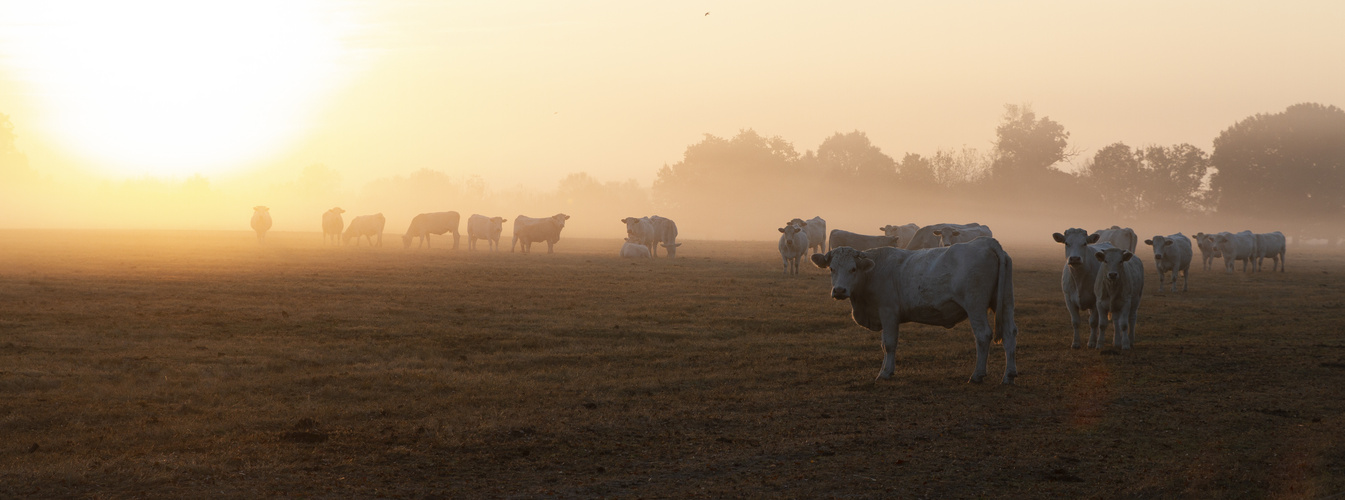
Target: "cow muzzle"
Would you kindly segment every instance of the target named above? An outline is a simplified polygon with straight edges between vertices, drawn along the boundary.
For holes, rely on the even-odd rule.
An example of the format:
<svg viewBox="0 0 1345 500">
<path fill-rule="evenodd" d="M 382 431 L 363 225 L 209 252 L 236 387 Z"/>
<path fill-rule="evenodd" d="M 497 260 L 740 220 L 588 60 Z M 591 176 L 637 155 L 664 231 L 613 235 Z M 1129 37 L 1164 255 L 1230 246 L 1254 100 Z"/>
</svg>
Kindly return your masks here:
<svg viewBox="0 0 1345 500">
<path fill-rule="evenodd" d="M 1107 274 L 1107 278 L 1109 281 L 1113 281 L 1117 279 L 1119 273 L 1111 272 Z"/>
<path fill-rule="evenodd" d="M 1075 256 L 1070 256 L 1067 260 L 1068 265 L 1072 266 L 1076 266 L 1081 265 L 1082 261 L 1081 257 Z"/>
<path fill-rule="evenodd" d="M 842 287 L 834 287 L 831 293 L 832 297 L 837 300 L 844 300 L 850 297 L 847 289 Z"/>
<path fill-rule="evenodd" d="M 1155 260 L 1161 260 L 1163 259 L 1163 255 L 1162 254 L 1158 254 L 1154 256 Z"/>
</svg>

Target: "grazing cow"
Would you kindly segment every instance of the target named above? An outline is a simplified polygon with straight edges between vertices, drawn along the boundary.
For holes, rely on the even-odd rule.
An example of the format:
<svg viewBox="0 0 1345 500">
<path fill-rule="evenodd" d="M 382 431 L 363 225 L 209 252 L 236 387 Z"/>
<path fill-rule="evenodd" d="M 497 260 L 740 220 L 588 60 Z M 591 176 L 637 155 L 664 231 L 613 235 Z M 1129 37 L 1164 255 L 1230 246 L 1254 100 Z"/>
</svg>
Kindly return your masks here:
<svg viewBox="0 0 1345 500">
<path fill-rule="evenodd" d="M 1196 244 L 1201 254 L 1204 270 L 1211 270 L 1214 260 L 1222 256 L 1217 247 L 1215 241 L 1215 235 L 1199 232 L 1195 235 L 1196 239 Z"/>
<path fill-rule="evenodd" d="M 1277 269 L 1281 272 L 1284 272 L 1284 258 L 1286 246 L 1286 238 L 1281 232 L 1276 231 L 1269 233 L 1258 233 L 1254 235 L 1256 240 L 1256 270 L 1260 271 L 1262 267 L 1262 263 L 1263 259 L 1268 257 L 1272 259 L 1272 273 Z"/>
<path fill-rule="evenodd" d="M 879 228 L 886 236 L 899 238 L 900 246 L 903 248 L 911 242 L 921 226 L 911 223 L 903 225 L 887 225 Z"/>
<path fill-rule="evenodd" d="M 520 242 L 521 253 L 530 253 L 531 243 L 545 241 L 548 245 L 548 254 L 554 253 L 554 244 L 559 240 L 561 232 L 570 216 L 559 213 L 550 217 L 542 218 L 536 218 L 520 215 L 515 218 L 511 246 L 511 253 Z"/>
<path fill-rule="evenodd" d="M 654 227 L 654 246 L 649 247 L 653 256 L 657 258 L 657 247 L 661 246 L 666 249 L 668 258 L 675 258 L 676 250 L 682 244 L 676 242 L 678 231 L 676 224 L 673 220 L 655 215 L 648 218 Z"/>
<path fill-rule="evenodd" d="M 814 254 L 811 258 L 816 266 L 830 269 L 833 299 L 849 299 L 852 307 L 852 317 L 857 324 L 872 331 L 881 331 L 884 360 L 878 379 L 890 378 L 894 373 L 899 324 L 910 322 L 951 328 L 964 320 L 969 320 L 975 339 L 977 356 L 970 382 L 980 383 L 986 374 L 986 365 L 990 343 L 1003 341 L 1006 361 L 1003 383 L 1012 384 L 1016 376 L 1015 351 L 1017 330 L 1013 310 L 1012 261 L 994 238 L 981 238 L 967 244 L 914 251 L 886 247 L 863 251 L 847 247 L 836 248 L 825 254 Z M 996 312 L 993 327 L 989 319 L 988 310 Z"/>
<path fill-rule="evenodd" d="M 460 214 L 455 211 L 428 213 L 417 214 L 413 219 L 407 231 L 402 237 L 405 249 L 410 247 L 412 239 L 416 237 L 420 237 L 420 244 L 432 248 L 429 241 L 429 234 L 441 235 L 447 232 L 452 232 L 454 241 L 453 250 L 458 250 L 460 236 L 459 231 Z"/>
<path fill-rule="evenodd" d="M 627 237 L 646 247 L 652 247 L 655 236 L 655 232 L 653 224 L 650 218 L 646 217 L 637 218 L 633 217 L 628 217 L 620 220 L 626 225 L 627 233 Z"/>
<path fill-rule="evenodd" d="M 912 250 L 916 250 L 930 248 L 936 248 L 944 246 L 940 237 L 936 232 L 940 233 L 945 229 L 951 228 L 958 229 L 964 229 L 981 225 L 979 223 L 961 224 L 940 223 L 922 227 L 913 235 L 909 241 L 902 242 L 905 249 Z"/>
<path fill-rule="evenodd" d="M 256 233 L 259 241 L 263 240 L 265 234 L 272 226 L 272 220 L 269 212 L 269 208 L 264 206 L 255 206 L 253 215 L 250 222 L 251 227 Z"/>
<path fill-rule="evenodd" d="M 1237 233 L 1222 232 L 1215 236 L 1215 243 L 1224 260 L 1226 272 L 1230 273 L 1234 271 L 1234 263 L 1241 260 L 1244 264 L 1243 272 L 1255 271 L 1250 265 L 1256 253 L 1256 236 L 1248 230 Z"/>
<path fill-rule="evenodd" d="M 343 236 L 344 242 L 347 246 L 352 238 L 355 240 L 358 247 L 360 242 L 360 237 L 364 237 L 369 240 L 371 246 L 375 246 L 374 236 L 378 236 L 376 246 L 382 247 L 382 235 L 386 220 L 382 213 L 377 213 L 372 215 L 364 215 L 355 217 L 350 223 Z"/>
<path fill-rule="evenodd" d="M 778 249 L 782 258 L 784 275 L 799 274 L 799 260 L 808 252 L 810 241 L 801 226 L 791 223 L 777 229 L 782 233 L 778 243 Z"/>
<path fill-rule="evenodd" d="M 341 214 L 345 212 L 342 208 L 336 207 L 325 212 L 322 218 L 322 225 L 324 236 L 324 244 L 330 243 L 335 245 L 340 243 L 340 236 L 344 227 L 344 222 Z"/>
<path fill-rule="evenodd" d="M 891 247 L 900 247 L 900 241 L 898 237 L 888 236 L 865 235 L 837 229 L 830 231 L 829 242 L 830 250 L 845 246 L 861 250 L 867 250 L 886 246 Z"/>
<path fill-rule="evenodd" d="M 1168 272 L 1172 272 L 1172 291 L 1177 292 L 1176 279 L 1179 271 L 1183 277 L 1182 291 L 1186 291 L 1189 278 L 1189 269 L 1193 256 L 1190 240 L 1180 232 L 1169 236 L 1155 236 L 1151 239 L 1145 240 L 1145 244 L 1152 246 L 1155 260 L 1155 266 L 1160 278 L 1160 293 L 1163 289 L 1164 275 Z"/>
<path fill-rule="evenodd" d="M 934 231 L 933 234 L 940 238 L 941 246 L 950 246 L 954 244 L 968 242 L 979 237 L 994 237 L 988 226 L 978 225 L 965 228 L 949 227 Z"/>
<path fill-rule="evenodd" d="M 1142 261 L 1132 253 L 1118 248 L 1106 248 L 1095 253 L 1095 257 L 1101 264 L 1098 275 L 1095 279 L 1095 294 L 1097 298 L 1097 310 L 1100 314 L 1099 334 L 1096 340 L 1096 345 L 1101 347 L 1109 318 L 1114 324 L 1113 344 L 1123 349 L 1131 349 L 1136 338 L 1135 332 L 1137 320 L 1137 313 L 1141 298 L 1144 281 L 1144 273 Z M 1094 344 L 1091 338 L 1090 346 Z"/>
<path fill-rule="evenodd" d="M 1102 229 L 1095 232 L 1100 238 L 1099 242 L 1109 243 L 1118 248 L 1133 253 L 1136 251 L 1138 243 L 1138 235 L 1130 228 L 1124 228 L 1114 225 L 1107 229 Z"/>
<path fill-rule="evenodd" d="M 1080 325 L 1080 312 L 1088 312 L 1089 347 L 1098 347 L 1097 340 L 1102 336 L 1099 325 L 1100 313 L 1096 306 L 1095 281 L 1101 267 L 1093 254 L 1105 248 L 1116 248 L 1108 243 L 1099 243 L 1100 236 L 1078 228 L 1071 228 L 1062 233 L 1053 233 L 1054 240 L 1065 245 L 1066 262 L 1062 272 L 1062 289 L 1073 330 L 1073 348 L 1081 348 Z"/>
<path fill-rule="evenodd" d="M 474 214 L 469 217 L 467 230 L 469 243 L 469 250 L 475 250 L 477 239 L 486 239 L 488 243 L 488 249 L 495 251 L 499 251 L 499 241 L 502 231 L 502 224 L 508 220 L 501 217 L 488 217 L 478 214 Z"/>
<path fill-rule="evenodd" d="M 641 244 L 633 238 L 628 237 L 620 250 L 619 257 L 626 258 L 651 258 L 651 252 L 649 247 Z"/>
<path fill-rule="evenodd" d="M 809 251 L 821 252 L 826 249 L 826 240 L 827 236 L 826 225 L 826 221 L 819 216 L 804 221 L 804 220 L 797 218 L 791 220 L 789 224 L 796 224 L 803 228 L 805 233 L 809 240 L 808 247 Z"/>
</svg>

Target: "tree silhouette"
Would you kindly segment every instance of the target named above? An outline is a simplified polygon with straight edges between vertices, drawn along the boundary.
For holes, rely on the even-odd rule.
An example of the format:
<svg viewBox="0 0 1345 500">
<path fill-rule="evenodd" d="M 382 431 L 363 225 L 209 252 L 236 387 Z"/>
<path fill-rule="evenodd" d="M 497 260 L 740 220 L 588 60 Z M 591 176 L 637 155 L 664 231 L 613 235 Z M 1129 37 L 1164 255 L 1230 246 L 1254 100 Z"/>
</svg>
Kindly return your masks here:
<svg viewBox="0 0 1345 500">
<path fill-rule="evenodd" d="M 1182 144 L 1170 147 L 1152 146 L 1140 149 L 1133 149 L 1119 141 L 1100 149 L 1086 168 L 1085 173 L 1092 188 L 1107 209 L 1118 215 L 1135 216 L 1153 213 L 1168 214 L 1188 213 L 1202 210 L 1202 183 L 1208 168 L 1208 159 L 1202 150 L 1189 144 Z"/>
<path fill-rule="evenodd" d="M 1005 106 L 1003 122 L 996 128 L 995 159 L 992 165 L 992 176 L 997 184 L 1018 184 L 1035 181 L 1050 174 L 1050 167 L 1070 157 L 1073 153 L 1067 151 L 1069 134 L 1062 125 L 1046 117 L 1038 118 L 1030 105 L 1010 105 Z"/>
<path fill-rule="evenodd" d="M 722 204 L 747 203 L 741 195 L 744 185 L 756 186 L 767 189 L 788 185 L 794 182 L 791 178 L 802 172 L 799 166 L 800 156 L 791 144 L 778 136 L 767 138 L 747 128 L 731 139 L 724 139 L 707 133 L 701 142 L 688 146 L 681 162 L 661 168 L 653 185 L 654 194 L 660 205 L 670 207 L 711 202 Z"/>
<path fill-rule="evenodd" d="M 849 133 L 836 133 L 823 141 L 817 149 L 816 158 L 817 165 L 828 173 L 838 173 L 861 177 L 871 181 L 893 181 L 896 173 L 896 162 L 871 143 L 866 133 L 856 130 Z"/>
</svg>

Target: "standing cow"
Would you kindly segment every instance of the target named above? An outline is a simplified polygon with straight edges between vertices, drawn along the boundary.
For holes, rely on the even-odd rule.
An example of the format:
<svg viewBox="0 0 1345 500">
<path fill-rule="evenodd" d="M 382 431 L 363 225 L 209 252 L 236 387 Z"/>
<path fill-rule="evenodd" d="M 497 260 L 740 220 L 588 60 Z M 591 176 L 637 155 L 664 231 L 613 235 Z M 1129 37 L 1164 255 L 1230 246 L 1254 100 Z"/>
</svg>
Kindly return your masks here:
<svg viewBox="0 0 1345 500">
<path fill-rule="evenodd" d="M 1182 291 L 1186 291 L 1189 278 L 1189 269 L 1193 256 L 1190 240 L 1180 232 L 1169 236 L 1155 236 L 1151 239 L 1145 240 L 1145 244 L 1152 246 L 1155 260 L 1155 266 L 1159 275 L 1160 293 L 1163 289 L 1164 274 L 1168 272 L 1172 272 L 1172 291 L 1177 292 L 1176 279 L 1179 271 L 1183 277 Z"/>
<path fill-rule="evenodd" d="M 899 242 L 898 248 L 906 248 L 908 244 L 912 241 L 916 233 L 920 230 L 920 226 L 912 223 L 898 226 L 889 224 L 879 228 L 885 236 L 898 238 Z"/>
<path fill-rule="evenodd" d="M 1254 234 L 1249 231 L 1243 231 L 1238 233 L 1222 232 L 1215 236 L 1215 243 L 1224 260 L 1226 273 L 1233 273 L 1236 261 L 1243 261 L 1243 272 L 1255 271 L 1250 265 L 1256 253 L 1256 239 Z"/>
<path fill-rule="evenodd" d="M 627 238 L 647 247 L 652 247 L 655 239 L 655 229 L 650 217 L 627 217 L 620 220 L 626 227 Z"/>
<path fill-rule="evenodd" d="M 350 223 L 343 235 L 344 244 L 348 245 L 351 238 L 355 239 L 357 246 L 359 246 L 361 237 L 367 238 L 371 246 L 382 247 L 382 234 L 384 230 L 386 219 L 382 213 L 377 213 L 372 215 L 364 215 L 355 217 Z M 377 240 L 375 246 L 374 236 Z"/>
<path fill-rule="evenodd" d="M 1054 240 L 1065 245 L 1066 262 L 1062 272 L 1061 284 L 1067 310 L 1070 316 L 1073 333 L 1072 347 L 1076 349 L 1081 347 L 1080 325 L 1081 321 L 1081 313 L 1088 313 L 1089 347 L 1098 347 L 1097 339 L 1102 337 L 1099 324 L 1100 314 L 1096 304 L 1095 281 L 1101 265 L 1094 256 L 1100 250 L 1116 247 L 1108 243 L 1098 244 L 1100 236 L 1078 228 L 1071 228 L 1062 233 L 1053 233 Z"/>
<path fill-rule="evenodd" d="M 852 317 L 857 324 L 872 331 L 881 331 L 884 360 L 878 379 L 893 377 L 900 323 L 913 322 L 950 328 L 968 319 L 974 334 L 977 356 L 970 382 L 980 383 L 986 374 L 990 343 L 1003 343 L 1006 361 L 1003 383 L 1012 384 L 1016 375 L 1015 353 L 1017 329 L 1015 325 L 1011 259 L 994 238 L 981 238 L 967 244 L 916 251 L 886 247 L 863 251 L 847 247 L 836 248 L 825 254 L 815 254 L 810 257 L 817 267 L 830 269 L 833 299 L 849 299 L 852 307 Z M 995 311 L 993 327 L 987 311 Z"/>
<path fill-rule="evenodd" d="M 1109 243 L 1116 247 L 1132 253 L 1136 251 L 1138 243 L 1138 235 L 1130 228 L 1124 228 L 1114 225 L 1109 228 L 1096 231 L 1095 233 L 1099 235 L 1100 242 Z"/>
<path fill-rule="evenodd" d="M 797 275 L 799 271 L 799 264 L 801 257 L 805 255 L 809 249 L 810 242 L 802 227 L 796 224 L 791 223 L 777 229 L 782 233 L 778 242 L 778 249 L 782 258 L 784 275 L 792 274 Z"/>
<path fill-rule="evenodd" d="M 939 237 L 941 246 L 950 246 L 955 244 L 968 242 L 979 237 L 993 237 L 993 233 L 988 226 L 978 225 L 964 228 L 950 227 L 933 231 L 934 235 Z"/>
<path fill-rule="evenodd" d="M 488 243 L 488 249 L 495 251 L 499 251 L 499 241 L 502 231 L 502 224 L 508 220 L 501 217 L 488 217 L 478 214 L 474 214 L 469 217 L 467 230 L 469 243 L 469 250 L 475 250 L 477 239 L 485 239 Z"/>
<path fill-rule="evenodd" d="M 334 245 L 340 244 L 340 238 L 344 225 L 342 215 L 345 211 L 337 206 L 323 213 L 322 220 L 322 225 L 324 237 L 324 245 L 329 242 Z"/>
<path fill-rule="evenodd" d="M 521 253 L 530 253 L 531 243 L 545 241 L 548 245 L 548 254 L 554 253 L 554 245 L 558 242 L 561 232 L 570 216 L 563 213 L 559 213 L 550 217 L 542 218 L 536 218 L 520 215 L 516 217 L 514 221 L 511 245 L 511 253 L 518 244 L 521 248 Z"/>
<path fill-rule="evenodd" d="M 255 206 L 253 215 L 250 222 L 251 227 L 256 233 L 259 242 L 263 240 L 266 232 L 272 227 L 272 220 L 269 212 L 269 208 L 264 206 Z"/>
<path fill-rule="evenodd" d="M 826 226 L 826 221 L 819 216 L 806 220 L 807 221 L 797 218 L 792 219 L 789 223 L 798 225 L 802 228 L 809 241 L 808 246 L 809 251 L 823 252 L 827 247 L 826 244 L 827 233 Z"/>
<path fill-rule="evenodd" d="M 420 245 L 431 247 L 429 240 L 429 234 L 442 235 L 450 231 L 453 235 L 453 250 L 458 250 L 460 237 L 459 231 L 460 215 L 457 211 L 446 211 L 448 212 L 426 213 L 418 214 L 412 220 L 406 232 L 402 237 L 404 244 L 404 248 L 410 248 L 412 239 L 420 237 Z"/>
<path fill-rule="evenodd" d="M 1222 257 L 1216 245 L 1215 235 L 1199 232 L 1195 235 L 1196 239 L 1196 244 L 1201 254 L 1203 266 L 1203 270 L 1211 270 L 1215 259 Z"/>
<path fill-rule="evenodd" d="M 1256 240 L 1256 269 L 1259 273 L 1262 267 L 1262 261 L 1268 257 L 1272 259 L 1272 273 L 1277 269 L 1281 272 L 1284 272 L 1284 256 L 1286 248 L 1286 238 L 1281 232 L 1277 231 L 1269 233 L 1258 233 L 1254 235 Z"/>
<path fill-rule="evenodd" d="M 678 229 L 674 220 L 655 215 L 648 218 L 654 229 L 654 235 L 653 246 L 649 247 L 653 257 L 657 257 L 657 247 L 661 246 L 666 249 L 668 258 L 675 258 L 676 250 L 681 244 L 676 241 L 678 234 Z"/>
<path fill-rule="evenodd" d="M 1101 347 L 1109 318 L 1114 324 L 1113 345 L 1125 349 L 1131 349 L 1136 338 L 1137 313 L 1142 294 L 1144 279 L 1144 272 L 1141 260 L 1130 252 L 1117 248 L 1106 248 L 1095 253 L 1095 258 L 1102 264 L 1095 280 L 1095 294 L 1097 298 L 1097 310 L 1100 314 L 1099 335 L 1096 339 L 1096 345 Z M 1090 346 L 1094 345 L 1094 340 L 1090 338 Z"/>
<path fill-rule="evenodd" d="M 837 229 L 833 229 L 830 233 L 829 245 L 831 249 L 842 247 L 850 247 L 859 250 L 865 250 L 887 246 L 900 248 L 901 242 L 898 237 L 892 236 L 865 235 Z"/>
</svg>

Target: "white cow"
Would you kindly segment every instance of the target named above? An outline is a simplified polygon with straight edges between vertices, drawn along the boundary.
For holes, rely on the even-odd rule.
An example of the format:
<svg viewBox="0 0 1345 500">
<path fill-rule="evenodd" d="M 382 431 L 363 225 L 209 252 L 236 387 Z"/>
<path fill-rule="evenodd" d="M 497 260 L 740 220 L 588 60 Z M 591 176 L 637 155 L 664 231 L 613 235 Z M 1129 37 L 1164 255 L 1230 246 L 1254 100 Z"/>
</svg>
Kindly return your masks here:
<svg viewBox="0 0 1345 500">
<path fill-rule="evenodd" d="M 1138 235 L 1130 228 L 1124 228 L 1114 225 L 1109 228 L 1096 231 L 1100 238 L 1100 242 L 1109 243 L 1118 248 L 1133 253 L 1136 251 L 1138 243 Z"/>
<path fill-rule="evenodd" d="M 1226 273 L 1234 272 L 1234 263 L 1241 260 L 1244 264 L 1243 272 L 1255 271 L 1249 266 L 1256 254 L 1256 236 L 1248 230 L 1237 233 L 1222 232 L 1215 236 L 1215 243 L 1224 259 Z"/>
<path fill-rule="evenodd" d="M 934 235 L 939 237 L 941 246 L 950 246 L 955 244 L 968 242 L 979 237 L 993 237 L 993 233 L 988 226 L 981 225 L 977 225 L 963 228 L 953 227 L 944 228 L 933 232 Z"/>
<path fill-rule="evenodd" d="M 919 230 L 921 226 L 911 223 L 903 225 L 887 225 L 879 228 L 885 236 L 898 238 L 900 243 L 899 247 L 904 248 L 913 240 L 915 235 Z"/>
<path fill-rule="evenodd" d="M 887 246 L 894 247 L 900 247 L 900 241 L 898 237 L 890 236 L 865 235 L 837 229 L 833 229 L 830 233 L 829 245 L 831 249 L 842 247 L 849 247 L 861 250 L 867 250 L 875 248 Z"/>
<path fill-rule="evenodd" d="M 269 208 L 264 206 L 255 206 L 253 215 L 250 222 L 251 227 L 256 233 L 259 241 L 263 240 L 266 232 L 272 227 L 272 220 L 269 212 Z"/>
<path fill-rule="evenodd" d="M 620 250 L 619 257 L 626 258 L 651 258 L 650 248 L 641 244 L 636 240 L 628 237 Z"/>
<path fill-rule="evenodd" d="M 1153 247 L 1156 269 L 1159 275 L 1160 293 L 1163 289 L 1164 275 L 1168 272 L 1172 272 L 1172 291 L 1177 292 L 1176 279 L 1179 271 L 1183 278 L 1182 291 L 1186 291 L 1189 278 L 1189 269 L 1193 256 L 1190 240 L 1180 232 L 1169 236 L 1155 236 L 1151 239 L 1145 240 L 1145 244 Z"/>
<path fill-rule="evenodd" d="M 345 212 L 342 208 L 336 207 L 323 213 L 322 220 L 322 225 L 324 237 L 324 245 L 330 241 L 331 244 L 339 244 L 342 231 L 344 227 L 344 222 L 341 214 Z"/>
<path fill-rule="evenodd" d="M 677 247 L 682 245 L 676 241 L 678 230 L 676 224 L 673 220 L 655 215 L 648 218 L 654 226 L 654 241 L 655 245 L 650 247 L 653 256 L 657 258 L 657 247 L 661 246 L 666 249 L 668 258 L 675 258 Z"/>
<path fill-rule="evenodd" d="M 404 244 L 404 248 L 410 248 L 412 239 L 419 237 L 420 241 L 418 248 L 422 245 L 432 248 L 429 241 L 429 234 L 441 235 L 451 231 L 454 240 L 453 249 L 458 250 L 460 236 L 459 232 L 460 214 L 455 211 L 424 213 L 416 215 L 411 222 L 406 232 L 402 237 Z"/>
<path fill-rule="evenodd" d="M 378 237 L 376 246 L 382 247 L 382 235 L 386 221 L 383 213 L 377 213 L 372 215 L 364 215 L 355 217 L 350 223 L 343 236 L 344 243 L 348 246 L 350 239 L 354 238 L 358 247 L 362 236 L 369 240 L 371 246 L 375 246 L 374 236 Z"/>
<path fill-rule="evenodd" d="M 913 235 L 909 241 L 903 241 L 902 244 L 905 249 L 912 250 L 916 250 L 930 248 L 936 248 L 944 246 L 940 236 L 936 232 L 940 233 L 945 229 L 964 229 L 972 227 L 981 226 L 979 223 L 961 224 L 940 223 L 922 227 Z"/>
<path fill-rule="evenodd" d="M 1256 270 L 1260 271 L 1262 267 L 1262 261 L 1268 257 L 1272 259 L 1272 273 L 1277 269 L 1281 272 L 1284 272 L 1284 258 L 1286 247 L 1286 238 L 1281 232 L 1277 231 L 1269 233 L 1259 233 L 1255 234 L 1256 244 Z"/>
<path fill-rule="evenodd" d="M 475 250 L 477 239 L 485 239 L 488 243 L 488 249 L 495 251 L 499 251 L 499 241 L 502 231 L 502 224 L 508 220 L 501 217 L 489 217 L 477 214 L 474 214 L 469 217 L 467 230 L 469 243 L 469 250 Z"/>
<path fill-rule="evenodd" d="M 554 244 L 558 242 L 561 232 L 570 216 L 559 213 L 550 217 L 542 218 L 536 218 L 520 215 L 515 218 L 511 246 L 511 253 L 520 242 L 521 253 L 530 253 L 531 243 L 545 241 L 548 245 L 548 254 L 554 253 Z"/>
<path fill-rule="evenodd" d="M 1137 313 L 1141 298 L 1144 281 L 1144 272 L 1142 261 L 1132 253 L 1118 248 L 1109 248 L 1095 252 L 1095 257 L 1101 264 L 1098 275 L 1095 279 L 1095 294 L 1097 298 L 1097 310 L 1100 314 L 1099 336 L 1096 340 L 1096 346 L 1101 346 L 1109 318 L 1114 324 L 1113 345 L 1125 349 L 1131 349 L 1136 338 Z"/>
<path fill-rule="evenodd" d="M 790 223 L 778 229 L 782 234 L 778 242 L 778 249 L 782 258 L 784 275 L 799 274 L 799 261 L 808 251 L 810 242 L 802 227 L 796 224 Z"/>
<path fill-rule="evenodd" d="M 1196 240 L 1196 244 L 1201 254 L 1204 270 L 1211 270 L 1214 260 L 1222 256 L 1217 247 L 1215 241 L 1215 235 L 1198 232 L 1195 236 Z"/>
<path fill-rule="evenodd" d="M 1078 228 L 1071 228 L 1062 233 L 1053 233 L 1054 240 L 1065 245 L 1066 262 L 1062 272 L 1061 284 L 1067 310 L 1070 316 L 1073 330 L 1073 348 L 1081 348 L 1080 324 L 1082 311 L 1089 314 L 1087 321 L 1089 334 L 1088 347 L 1099 347 L 1098 341 L 1102 336 L 1099 324 L 1101 314 L 1097 308 L 1095 290 L 1095 281 L 1101 265 L 1094 256 L 1096 252 L 1108 248 L 1116 248 L 1108 243 L 1099 243 L 1100 236 Z"/>
<path fill-rule="evenodd" d="M 826 221 L 819 216 L 806 220 L 807 221 L 798 218 L 792 219 L 789 223 L 799 225 L 803 230 L 809 241 L 808 246 L 809 251 L 823 252 L 827 247 L 826 244 L 827 233 L 826 226 Z"/>
<path fill-rule="evenodd" d="M 627 217 L 620 220 L 626 227 L 627 238 L 632 239 L 638 243 L 647 247 L 651 247 L 654 245 L 655 235 L 654 225 L 649 217 Z"/>
<path fill-rule="evenodd" d="M 835 248 L 826 254 L 815 254 L 810 258 L 819 268 L 830 268 L 833 298 L 837 300 L 849 299 L 852 307 L 852 317 L 857 324 L 872 331 L 881 331 L 884 360 L 878 379 L 890 378 L 894 373 L 899 324 L 910 322 L 951 328 L 964 320 L 970 321 L 976 344 L 976 364 L 969 381 L 979 383 L 984 379 L 990 343 L 1003 342 L 1006 360 L 1003 383 L 1011 384 L 1016 376 L 1015 351 L 1017 330 L 1013 310 L 1012 260 L 994 238 L 984 238 L 962 245 L 914 251 L 887 247 L 861 251 L 848 247 Z M 993 326 L 987 311 L 996 312 Z"/>
</svg>

